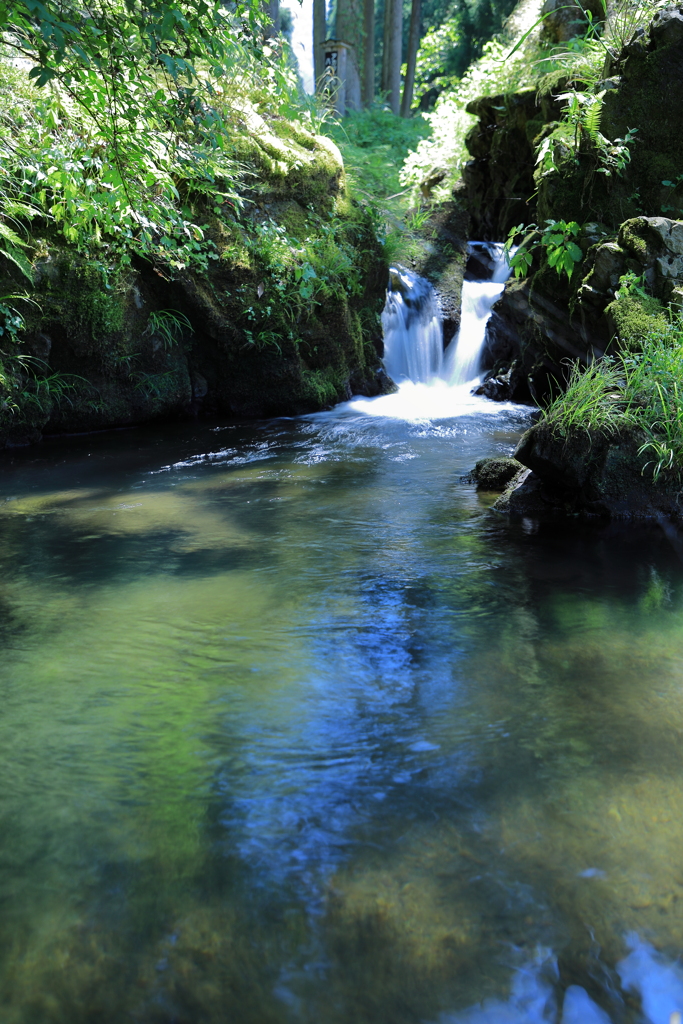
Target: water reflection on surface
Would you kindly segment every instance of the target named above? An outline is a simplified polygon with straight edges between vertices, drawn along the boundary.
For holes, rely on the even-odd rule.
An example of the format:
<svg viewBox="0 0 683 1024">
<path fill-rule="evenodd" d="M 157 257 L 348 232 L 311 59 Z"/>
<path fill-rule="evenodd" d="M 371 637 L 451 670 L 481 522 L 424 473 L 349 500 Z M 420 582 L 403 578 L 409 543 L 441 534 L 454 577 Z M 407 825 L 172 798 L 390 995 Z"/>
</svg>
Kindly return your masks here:
<svg viewBox="0 0 683 1024">
<path fill-rule="evenodd" d="M 568 986 L 581 986 L 614 1023 L 643 1021 L 640 990 L 624 982 L 618 966 L 649 942 L 646 975 L 669 969 L 683 946 L 683 651 L 682 566 L 669 537 L 653 526 L 508 523 L 461 479 L 480 455 L 508 451 L 526 422 L 523 410 L 431 423 L 354 415 L 216 428 L 187 425 L 60 440 L 4 457 L 1 491 L 0 688 L 0 994 L 3 1022 L 321 1022 L 325 1024 L 485 1020 L 486 1005 L 502 1019 L 555 1020 Z M 515 978 L 531 976 L 551 1000 L 515 1017 Z"/>
</svg>

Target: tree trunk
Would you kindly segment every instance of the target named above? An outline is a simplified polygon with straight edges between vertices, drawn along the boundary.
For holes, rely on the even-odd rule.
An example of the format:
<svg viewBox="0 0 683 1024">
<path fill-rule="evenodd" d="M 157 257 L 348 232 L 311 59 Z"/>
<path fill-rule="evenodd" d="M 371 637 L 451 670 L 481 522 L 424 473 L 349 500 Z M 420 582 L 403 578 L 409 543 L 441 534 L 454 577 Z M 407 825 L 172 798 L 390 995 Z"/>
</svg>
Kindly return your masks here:
<svg viewBox="0 0 683 1024">
<path fill-rule="evenodd" d="M 320 79 L 324 72 L 322 44 L 326 38 L 326 21 L 325 0 L 313 0 L 313 35 L 314 57 L 314 70 L 315 86 L 317 91 L 320 84 Z"/>
<path fill-rule="evenodd" d="M 390 58 L 391 40 L 390 25 L 392 4 L 392 0 L 384 0 L 383 35 L 382 61 L 381 74 L 381 91 L 383 96 L 389 92 L 389 74 Z"/>
<path fill-rule="evenodd" d="M 399 114 L 401 94 L 400 89 L 401 80 L 402 46 L 402 0 L 387 0 L 390 9 L 389 26 L 389 49 L 387 89 L 390 107 L 393 113 Z"/>
<path fill-rule="evenodd" d="M 359 65 L 363 51 L 364 0 L 337 0 L 336 39 L 347 44 L 345 69 L 345 105 L 348 110 L 358 110 L 361 105 L 361 81 Z"/>
<path fill-rule="evenodd" d="M 371 106 L 374 99 L 375 87 L 375 57 L 374 50 L 375 38 L 374 34 L 375 28 L 375 13 L 374 0 L 364 0 L 364 27 L 363 50 L 363 103 L 365 107 Z"/>
<path fill-rule="evenodd" d="M 409 118 L 413 97 L 417 56 L 421 33 L 421 0 L 412 0 L 410 28 L 407 58 L 407 67 L 400 112 L 402 117 Z"/>
<path fill-rule="evenodd" d="M 264 34 L 266 39 L 275 37 L 280 33 L 280 26 L 279 0 L 266 0 L 263 4 L 263 9 L 270 19 L 271 24 L 266 27 Z"/>
</svg>

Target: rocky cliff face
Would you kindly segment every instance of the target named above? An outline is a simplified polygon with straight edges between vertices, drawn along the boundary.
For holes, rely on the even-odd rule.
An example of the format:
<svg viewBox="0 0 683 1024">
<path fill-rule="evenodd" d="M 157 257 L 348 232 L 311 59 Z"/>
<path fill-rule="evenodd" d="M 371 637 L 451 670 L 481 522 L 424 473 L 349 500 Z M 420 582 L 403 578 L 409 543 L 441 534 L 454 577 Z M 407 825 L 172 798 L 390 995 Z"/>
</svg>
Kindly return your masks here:
<svg viewBox="0 0 683 1024">
<path fill-rule="evenodd" d="M 513 224 L 569 219 L 583 224 L 578 243 L 584 255 L 570 281 L 550 268 L 541 249 L 537 249 L 528 279 L 509 283 L 491 318 L 484 357 L 492 373 L 483 390 L 492 397 L 543 402 L 562 386 L 566 359 L 587 361 L 603 354 L 611 344 L 635 345 L 645 309 L 647 316 L 662 312 L 662 304 L 683 305 L 683 225 L 676 218 L 683 210 L 683 136 L 679 130 L 683 96 L 683 6 L 659 11 L 647 31 L 638 32 L 618 56 L 606 61 L 601 131 L 610 140 L 623 139 L 629 130 L 636 129 L 630 160 L 619 174 L 602 174 L 600 151 L 587 137 L 575 152 L 566 145 L 556 102 L 530 92 L 477 100 L 468 109 L 480 117 L 467 142 L 473 158 L 463 172 L 476 235 L 501 240 Z M 620 277 L 631 273 L 651 296 L 617 299 Z M 542 138 L 554 154 L 554 170 L 535 168 L 535 150 Z"/>
<path fill-rule="evenodd" d="M 478 98 L 467 105 L 467 112 L 477 117 L 479 122 L 468 133 L 466 145 L 473 159 L 464 166 L 463 179 L 468 206 L 472 219 L 472 237 L 479 240 L 500 241 L 506 239 L 509 229 L 519 223 L 530 223 L 536 216 L 534 171 L 535 167 L 535 141 L 548 123 L 560 117 L 560 107 L 552 97 L 539 98 L 536 89 L 526 92 Z"/>
</svg>

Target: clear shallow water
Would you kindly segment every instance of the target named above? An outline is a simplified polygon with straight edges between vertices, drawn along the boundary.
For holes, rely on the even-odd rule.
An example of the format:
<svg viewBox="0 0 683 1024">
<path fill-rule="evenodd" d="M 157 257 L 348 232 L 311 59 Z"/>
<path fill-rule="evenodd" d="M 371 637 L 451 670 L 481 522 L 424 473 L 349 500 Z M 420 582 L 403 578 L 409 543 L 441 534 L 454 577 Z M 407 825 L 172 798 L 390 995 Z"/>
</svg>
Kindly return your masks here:
<svg viewBox="0 0 683 1024">
<path fill-rule="evenodd" d="M 481 401 L 467 415 L 432 421 L 366 415 L 347 406 L 333 416 L 241 426 L 184 425 L 59 440 L 2 457 L 0 636 L 0 1020 L 9 1022 L 231 1022 L 343 1024 L 555 1019 L 549 1003 L 514 1016 L 515 978 L 528 977 L 559 1006 L 566 986 L 582 985 L 616 1023 L 642 1021 L 638 997 L 626 994 L 616 967 L 627 956 L 629 931 L 661 950 L 668 970 L 683 947 L 683 564 L 660 527 L 515 524 L 487 510 L 488 498 L 459 480 L 482 455 L 509 451 L 527 419 L 524 410 L 498 410 Z M 494 1017 L 472 1016 L 467 1008 L 488 998 Z"/>
</svg>

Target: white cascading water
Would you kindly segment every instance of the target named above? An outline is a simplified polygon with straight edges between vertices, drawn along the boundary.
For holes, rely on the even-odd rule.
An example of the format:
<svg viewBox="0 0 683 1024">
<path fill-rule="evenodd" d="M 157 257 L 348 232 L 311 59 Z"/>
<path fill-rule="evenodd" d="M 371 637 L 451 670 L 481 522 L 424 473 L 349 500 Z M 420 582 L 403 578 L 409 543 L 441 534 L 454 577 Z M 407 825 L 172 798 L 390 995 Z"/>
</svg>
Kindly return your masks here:
<svg viewBox="0 0 683 1024">
<path fill-rule="evenodd" d="M 398 388 L 396 393 L 372 399 L 356 398 L 336 408 L 330 415 L 359 414 L 416 421 L 446 419 L 475 412 L 497 414 L 504 404 L 471 394 L 477 383 L 480 359 L 492 306 L 502 293 L 509 271 L 501 244 L 472 242 L 469 249 L 488 270 L 490 278 L 464 281 L 460 330 L 444 352 L 442 323 L 437 296 L 429 281 L 403 268 L 392 268 L 386 304 L 382 317 L 384 332 L 384 368 Z"/>
<path fill-rule="evenodd" d="M 426 383 L 442 375 L 444 355 L 441 317 L 437 298 L 433 288 L 426 279 L 402 268 L 390 268 L 390 285 L 382 318 L 385 345 L 383 362 L 387 374 L 397 383 L 406 380 L 416 383 Z"/>
<path fill-rule="evenodd" d="M 485 339 L 486 327 L 493 305 L 501 295 L 510 272 L 510 269 L 503 253 L 503 246 L 499 244 L 491 244 L 487 246 L 478 243 L 490 257 L 488 261 L 492 269 L 492 276 L 490 280 L 463 281 L 461 311 L 461 325 L 457 335 L 449 346 L 444 366 L 444 375 L 452 385 L 464 384 L 477 377 L 480 369 L 481 354 Z"/>
<path fill-rule="evenodd" d="M 413 421 L 448 419 L 474 413 L 496 414 L 509 407 L 509 403 L 494 402 L 472 393 L 479 380 L 478 375 L 488 320 L 493 306 L 502 293 L 510 271 L 500 243 L 470 242 L 469 251 L 488 274 L 486 280 L 466 280 L 463 284 L 460 330 L 444 352 L 442 322 L 437 295 L 427 280 L 403 268 L 392 268 L 382 320 L 384 332 L 384 369 L 397 386 L 395 393 L 374 398 L 356 398 L 337 406 L 332 411 L 315 415 L 333 417 L 361 414 L 367 416 Z"/>
</svg>

